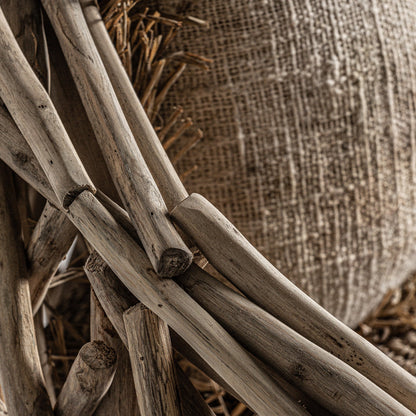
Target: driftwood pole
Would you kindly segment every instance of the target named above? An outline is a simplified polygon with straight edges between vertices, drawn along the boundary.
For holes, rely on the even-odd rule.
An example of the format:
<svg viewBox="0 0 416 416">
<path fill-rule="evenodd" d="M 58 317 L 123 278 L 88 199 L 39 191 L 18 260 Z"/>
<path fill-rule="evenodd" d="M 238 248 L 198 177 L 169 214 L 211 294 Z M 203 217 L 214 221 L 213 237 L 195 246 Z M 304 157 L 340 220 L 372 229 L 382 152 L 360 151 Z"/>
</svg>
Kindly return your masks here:
<svg viewBox="0 0 416 416">
<path fill-rule="evenodd" d="M 115 350 L 117 354 L 117 369 L 112 383 L 110 388 L 95 411 L 93 416 L 140 416 L 136 395 L 130 361 L 128 353 L 116 331 L 106 315 L 92 289 L 91 291 L 91 339 L 95 341 L 99 340 Z"/>
<path fill-rule="evenodd" d="M 141 304 L 137 304 L 126 311 L 123 315 L 133 373 L 141 416 L 181 416 L 181 412 L 173 357 L 173 353 L 168 326 L 158 317 Z"/>
<path fill-rule="evenodd" d="M 97 253 L 92 253 L 85 265 L 85 270 L 89 280 L 101 304 L 123 342 L 127 345 L 127 336 L 122 314 L 128 309 L 136 304 L 138 300 L 127 289 L 121 282 L 104 261 Z M 245 401 L 232 388 L 229 384 L 210 367 L 203 360 L 184 340 L 171 330 L 170 332 L 174 348 L 214 380 L 242 402 Z M 289 386 L 278 374 L 267 366 L 268 373 L 279 385 L 283 385 L 288 394 L 296 401 L 300 400 L 308 404 L 308 407 L 319 407 L 293 386 Z M 317 415 L 322 416 L 327 414 L 323 408 L 319 408 Z M 191 416 L 196 413 L 189 411 L 187 415 Z M 188 409 L 182 400 L 184 411 Z M 183 387 L 183 382 L 178 381 L 180 387 Z M 200 395 L 194 389 L 194 394 Z M 203 414 L 203 410 L 198 410 Z"/>
<path fill-rule="evenodd" d="M 124 323 L 123 313 L 131 307 L 137 304 L 137 299 L 127 289 L 95 251 L 89 258 L 85 266 L 85 271 L 94 290 L 94 310 L 100 309 L 105 310 L 106 316 L 102 321 L 108 320 L 107 324 L 100 326 L 103 328 L 109 324 L 111 326 L 111 330 L 100 331 L 102 337 L 107 339 L 116 336 L 112 331 L 116 331 L 121 342 L 128 348 L 127 336 Z M 199 393 L 185 375 L 179 371 L 177 364 L 175 367 L 183 416 L 192 416 L 196 415 L 207 416 L 214 416 L 212 412 Z M 130 388 L 132 396 L 137 404 L 136 395 L 132 378 L 130 376 L 131 382 Z M 120 369 L 120 357 L 115 378 L 109 392 L 110 394 L 118 373 Z M 128 367 L 131 375 L 131 367 L 127 350 Z M 100 411 L 101 405 L 100 406 L 96 412 Z M 97 330 L 95 337 L 98 337 Z M 105 398 L 102 403 L 104 406 Z"/>
<path fill-rule="evenodd" d="M 29 263 L 29 269 L 28 273 L 33 313 L 37 312 L 43 301 L 53 276 L 58 268 L 60 262 L 68 251 L 76 235 L 77 231 L 69 219 L 60 211 L 48 203 L 46 203 L 45 207 L 33 232 L 27 248 L 27 255 Z"/>
<path fill-rule="evenodd" d="M 117 358 L 115 351 L 100 341 L 93 341 L 84 345 L 80 350 L 71 368 L 64 385 L 58 397 L 55 409 L 55 416 L 72 416 L 77 415 L 88 416 L 92 416 L 95 410 L 109 388 L 115 374 Z"/>
<path fill-rule="evenodd" d="M 323 406 L 341 416 L 349 416 L 353 414 L 364 416 L 412 415 L 411 412 L 381 389 L 348 365 L 306 339 L 249 300 L 223 284 L 194 264 L 184 275 L 179 277 L 178 281 L 192 297 L 210 313 L 249 351 L 279 372 L 291 383 L 298 387 Z"/>
<path fill-rule="evenodd" d="M 121 106 L 132 132 L 163 197 L 168 209 L 172 209 L 188 196 L 187 192 L 166 153 L 154 129 L 141 104 L 129 78 L 114 47 L 96 4 L 88 0 L 80 1 L 90 31 Z"/>
<path fill-rule="evenodd" d="M 22 242 L 19 235 L 20 226 L 17 217 L 17 210 L 14 199 L 14 188 L 10 171 L 1 162 L 0 167 L 0 287 L 0 375 L 2 389 L 7 407 L 10 415 L 29 416 L 29 415 L 48 416 L 52 415 L 52 409 L 45 387 L 36 341 L 30 301 L 29 287 L 27 279 Z"/>
<path fill-rule="evenodd" d="M 1 9 L 0 10 L 0 95 L 16 123 L 30 145 L 57 196 L 60 203 L 65 209 L 69 206 L 74 198 L 82 191 L 88 189 L 94 192 L 94 187 L 83 167 L 49 97 L 31 68 L 18 45 Z"/>
<path fill-rule="evenodd" d="M 130 215 L 142 242 L 155 270 L 160 276 L 171 277 L 183 272 L 189 265 L 192 259 L 192 255 L 167 217 L 167 208 L 133 136 L 120 106 L 86 23 L 79 3 L 74 1 L 56 0 L 42 0 L 43 4 L 54 28 L 69 66 L 110 172 L 123 203 Z"/>
<path fill-rule="evenodd" d="M 387 392 L 405 406 L 414 412 L 416 411 L 416 379 L 376 348 L 321 307 L 293 284 L 263 257 L 216 208 L 200 195 L 193 194 L 172 211 L 172 216 L 178 225 L 193 238 L 200 249 L 213 266 L 225 276 L 250 299 L 300 334 L 347 363 Z"/>
</svg>

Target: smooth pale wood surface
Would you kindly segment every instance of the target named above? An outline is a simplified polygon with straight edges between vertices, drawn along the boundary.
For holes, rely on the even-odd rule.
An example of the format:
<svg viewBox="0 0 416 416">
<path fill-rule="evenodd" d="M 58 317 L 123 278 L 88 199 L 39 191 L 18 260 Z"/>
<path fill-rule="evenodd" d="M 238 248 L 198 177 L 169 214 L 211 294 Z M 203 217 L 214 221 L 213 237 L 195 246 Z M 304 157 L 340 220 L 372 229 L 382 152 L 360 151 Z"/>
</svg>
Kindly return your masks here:
<svg viewBox="0 0 416 416">
<path fill-rule="evenodd" d="M 44 172 L 31 149 L 5 107 L 0 103 L 0 158 L 23 179 L 27 182 L 48 200 L 52 202 L 54 205 L 59 206 L 59 202 Z"/>
<path fill-rule="evenodd" d="M 172 209 L 188 196 L 187 192 L 166 153 L 138 98 L 136 93 L 115 49 L 106 29 L 100 13 L 95 3 L 88 0 L 80 0 L 84 15 L 94 41 L 108 74 L 123 111 L 142 154 L 155 180 L 168 208 Z"/>
<path fill-rule="evenodd" d="M 61 204 L 66 207 L 70 204 L 75 196 L 85 188 L 94 191 L 94 187 L 81 163 L 58 115 L 48 95 L 28 63 L 17 43 L 1 9 L 0 10 L 0 96 L 16 123 L 28 142 L 47 176 Z"/>
<path fill-rule="evenodd" d="M 27 249 L 27 255 L 29 263 L 29 267 L 28 274 L 33 313 L 37 312 L 45 297 L 50 283 L 61 261 L 68 251 L 76 235 L 77 230 L 65 214 L 47 202 L 44 209 L 32 234 Z"/>
<path fill-rule="evenodd" d="M 116 369 L 117 357 L 115 351 L 111 348 L 107 346 L 101 341 L 93 341 L 84 345 L 80 350 L 71 368 L 64 385 L 58 397 L 55 409 L 55 416 L 72 416 L 77 415 L 92 416 L 95 410 L 109 388 L 113 379 Z"/>
<path fill-rule="evenodd" d="M 279 372 L 289 381 L 304 391 L 323 406 L 339 415 L 348 416 L 355 414 L 365 416 L 411 415 L 412 413 L 383 390 L 345 363 L 303 337 L 249 300 L 226 286 L 195 265 L 191 267 L 178 281 L 193 298 L 210 313 L 249 351 Z"/>
<path fill-rule="evenodd" d="M 44 12 L 45 29 L 48 45 L 50 61 L 51 89 L 50 93 L 51 99 L 72 142 L 88 174 L 95 186 L 104 192 L 114 200 L 120 203 L 119 197 L 109 173 L 93 130 L 86 113 L 69 69 L 55 34 L 49 22 L 46 14 Z M 35 1 L 39 6 L 39 2 Z"/>
<path fill-rule="evenodd" d="M 35 333 L 30 301 L 29 287 L 27 279 L 23 246 L 19 234 L 20 229 L 14 197 L 14 188 L 10 172 L 4 164 L 0 162 L 0 308 L 0 377 L 2 389 L 9 413 L 13 415 L 25 416 L 34 415 L 44 416 L 53 414 L 49 398 L 46 391 L 36 343 Z"/>
<path fill-rule="evenodd" d="M 144 304 L 154 312 L 191 345 L 241 395 L 259 415 L 284 414 L 294 415 L 305 414 L 304 410 L 287 398 L 285 394 L 253 361 L 235 340 L 203 309 L 172 280 L 159 278 L 154 272 L 144 252 L 114 220 L 91 193 L 83 192 L 73 203 L 69 212 L 71 220 L 133 294 Z"/>
<path fill-rule="evenodd" d="M 193 194 L 172 211 L 172 217 L 179 226 L 192 237 L 205 256 L 216 269 L 230 280 L 237 288 L 258 305 L 296 331 L 317 345 L 339 358 L 364 375 L 412 411 L 416 412 L 416 379 L 379 350 L 341 322 L 321 307 L 292 283 L 261 255 L 221 213 L 201 195 Z"/>
<path fill-rule="evenodd" d="M 171 277 L 181 273 L 189 266 L 192 260 L 192 255 L 167 217 L 167 208 L 134 138 L 120 106 L 86 23 L 79 3 L 74 1 L 58 0 L 42 0 L 66 58 L 85 108 L 112 177 L 121 198 L 136 228 L 138 234 L 155 270 L 160 276 Z"/>
<path fill-rule="evenodd" d="M 95 252 L 93 252 L 86 263 L 85 270 L 89 280 L 100 303 L 112 325 L 126 348 L 128 348 L 127 336 L 124 323 L 123 313 L 131 307 L 137 304 L 137 298 L 130 293 L 100 256 Z M 177 376 L 183 416 L 192 416 L 196 415 L 213 416 L 212 412 L 199 393 L 185 375 L 182 376 L 178 371 L 179 367 L 176 365 L 176 372 Z M 135 397 L 134 385 L 132 381 L 133 394 Z M 131 369 L 129 358 L 128 365 Z"/>
<path fill-rule="evenodd" d="M 141 416 L 181 416 L 181 412 L 173 356 L 173 352 L 168 327 L 160 318 L 140 303 L 125 311 L 123 315 L 129 348 L 128 347 Z"/>
<path fill-rule="evenodd" d="M 91 291 L 91 311 L 90 316 L 91 340 L 99 340 L 115 350 L 117 354 L 117 369 L 112 383 L 110 388 L 95 411 L 93 416 L 140 416 L 134 384 L 129 355 L 117 333 L 105 313 L 92 289 Z"/>
</svg>

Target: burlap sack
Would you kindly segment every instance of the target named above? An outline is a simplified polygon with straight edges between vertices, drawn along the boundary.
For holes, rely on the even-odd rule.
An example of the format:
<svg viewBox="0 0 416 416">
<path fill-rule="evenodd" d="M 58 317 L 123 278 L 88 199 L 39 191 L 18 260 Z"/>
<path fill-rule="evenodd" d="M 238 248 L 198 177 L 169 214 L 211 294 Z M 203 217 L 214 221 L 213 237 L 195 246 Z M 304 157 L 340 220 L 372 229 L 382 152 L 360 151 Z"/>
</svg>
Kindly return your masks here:
<svg viewBox="0 0 416 416">
<path fill-rule="evenodd" d="M 181 104 L 205 133 L 204 141 L 181 162 L 180 170 L 186 171 L 195 163 L 200 168 L 186 180 L 188 190 L 202 193 L 224 212 L 243 234 L 287 276 L 328 310 L 351 326 L 355 326 L 378 304 L 388 289 L 399 285 L 416 265 L 415 247 L 416 206 L 415 183 L 416 161 L 416 2 L 412 0 L 242 0 L 230 1 L 200 0 L 193 2 L 187 12 L 211 21 L 210 31 L 189 27 L 176 42 L 178 46 L 215 59 L 209 74 L 193 69 L 183 76 L 170 96 L 168 105 Z"/>
</svg>

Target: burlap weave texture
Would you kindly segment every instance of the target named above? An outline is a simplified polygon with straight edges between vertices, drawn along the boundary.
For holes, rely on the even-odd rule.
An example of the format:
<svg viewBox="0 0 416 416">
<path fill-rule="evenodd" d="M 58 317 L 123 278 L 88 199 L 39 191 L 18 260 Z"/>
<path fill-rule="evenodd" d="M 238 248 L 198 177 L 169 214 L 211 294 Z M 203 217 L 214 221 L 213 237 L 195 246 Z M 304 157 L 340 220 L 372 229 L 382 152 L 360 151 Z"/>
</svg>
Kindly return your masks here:
<svg viewBox="0 0 416 416">
<path fill-rule="evenodd" d="M 188 27 L 177 43 L 185 47 L 192 44 L 192 51 L 215 59 L 209 74 L 193 69 L 183 76 L 170 95 L 168 105 L 180 103 L 205 132 L 204 141 L 180 163 L 180 171 L 186 171 L 195 163 L 200 168 L 187 179 L 187 189 L 203 194 L 222 210 L 247 238 L 287 276 L 328 310 L 351 326 L 355 326 L 375 307 L 389 288 L 398 286 L 416 266 L 416 196 L 415 191 L 416 153 L 416 2 L 412 0 L 238 0 L 232 1 L 200 0 L 192 3 L 189 12 L 211 21 L 210 30 Z"/>
</svg>

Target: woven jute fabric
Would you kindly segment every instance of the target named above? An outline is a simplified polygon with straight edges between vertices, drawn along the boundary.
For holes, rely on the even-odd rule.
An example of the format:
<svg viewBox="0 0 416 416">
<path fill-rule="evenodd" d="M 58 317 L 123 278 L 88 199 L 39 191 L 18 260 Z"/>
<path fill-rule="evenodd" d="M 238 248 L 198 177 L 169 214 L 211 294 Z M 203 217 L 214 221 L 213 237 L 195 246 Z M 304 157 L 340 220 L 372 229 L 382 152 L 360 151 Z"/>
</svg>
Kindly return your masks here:
<svg viewBox="0 0 416 416">
<path fill-rule="evenodd" d="M 355 326 L 376 306 L 388 289 L 399 285 L 416 266 L 416 198 L 415 191 L 416 153 L 416 2 L 412 0 L 238 0 L 231 1 L 199 0 L 192 2 L 180 2 L 181 10 L 208 20 L 211 29 L 186 27 L 176 46 L 215 59 L 210 72 L 193 69 L 184 74 L 171 93 L 167 105 L 181 104 L 204 132 L 204 140 L 181 161 L 179 168 L 184 172 L 196 164 L 200 168 L 186 179 L 188 190 L 203 194 L 221 210 L 263 254 L 289 278 L 327 309 L 350 326 Z"/>
</svg>

